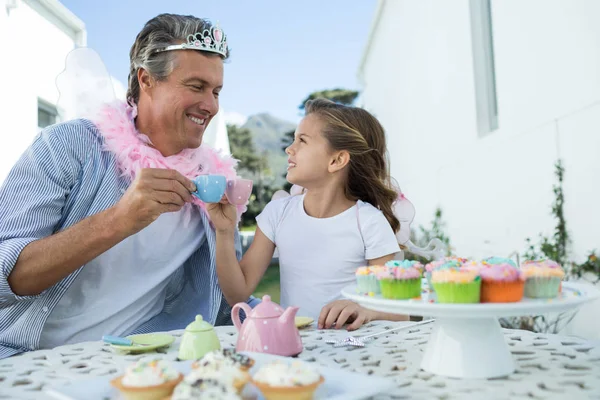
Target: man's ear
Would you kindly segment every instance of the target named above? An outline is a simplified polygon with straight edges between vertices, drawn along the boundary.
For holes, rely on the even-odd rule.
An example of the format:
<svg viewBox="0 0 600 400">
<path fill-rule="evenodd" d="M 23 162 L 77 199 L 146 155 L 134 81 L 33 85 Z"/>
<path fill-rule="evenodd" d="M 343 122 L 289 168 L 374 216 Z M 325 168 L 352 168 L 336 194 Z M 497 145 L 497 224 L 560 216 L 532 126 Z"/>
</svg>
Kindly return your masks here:
<svg viewBox="0 0 600 400">
<path fill-rule="evenodd" d="M 150 74 L 143 68 L 139 68 L 137 72 L 137 77 L 140 88 L 140 90 L 147 93 L 153 88 L 154 84 L 154 80 Z"/>
<path fill-rule="evenodd" d="M 329 168 L 329 172 L 336 172 L 341 170 L 347 166 L 350 161 L 350 155 L 347 150 L 343 150 L 334 153 L 330 161 Z"/>
</svg>

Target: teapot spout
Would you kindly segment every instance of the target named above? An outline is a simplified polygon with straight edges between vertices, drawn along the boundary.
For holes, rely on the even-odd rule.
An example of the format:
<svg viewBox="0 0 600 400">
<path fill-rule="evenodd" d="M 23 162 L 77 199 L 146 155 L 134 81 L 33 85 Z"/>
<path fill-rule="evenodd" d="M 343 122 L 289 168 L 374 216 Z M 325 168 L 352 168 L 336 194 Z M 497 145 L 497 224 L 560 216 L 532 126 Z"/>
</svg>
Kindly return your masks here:
<svg viewBox="0 0 600 400">
<path fill-rule="evenodd" d="M 285 324 L 289 323 L 289 320 L 293 322 L 297 312 L 299 309 L 299 307 L 295 307 L 289 306 L 283 313 L 279 318 L 279 322 L 283 324 Z"/>
</svg>

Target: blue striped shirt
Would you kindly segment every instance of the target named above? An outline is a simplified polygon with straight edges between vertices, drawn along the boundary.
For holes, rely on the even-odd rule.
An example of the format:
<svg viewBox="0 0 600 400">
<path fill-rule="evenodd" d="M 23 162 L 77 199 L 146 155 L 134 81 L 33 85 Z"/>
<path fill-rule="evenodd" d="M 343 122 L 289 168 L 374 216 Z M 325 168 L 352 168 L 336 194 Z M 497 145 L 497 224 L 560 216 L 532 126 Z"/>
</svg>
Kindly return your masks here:
<svg viewBox="0 0 600 400">
<path fill-rule="evenodd" d="M 33 296 L 19 296 L 12 291 L 7 280 L 23 248 L 33 241 L 47 237 L 116 204 L 130 184 L 120 173 L 113 154 L 102 149 L 103 137 L 91 121 L 80 119 L 51 126 L 42 131 L 17 162 L 0 188 L 0 359 L 18 353 L 37 349 L 44 322 L 80 272 L 80 268 L 40 294 Z M 194 320 L 195 314 L 202 314 L 205 320 L 217 325 L 230 323 L 230 307 L 224 299 L 217 280 L 215 258 L 215 235 L 205 214 L 200 212 L 205 231 L 206 239 L 170 280 L 167 290 L 167 295 L 162 312 L 129 333 L 141 333 L 181 329 Z M 241 254 L 239 236 L 236 231 L 236 252 L 239 260 Z M 251 297 L 247 302 L 253 307 L 258 300 Z"/>
</svg>

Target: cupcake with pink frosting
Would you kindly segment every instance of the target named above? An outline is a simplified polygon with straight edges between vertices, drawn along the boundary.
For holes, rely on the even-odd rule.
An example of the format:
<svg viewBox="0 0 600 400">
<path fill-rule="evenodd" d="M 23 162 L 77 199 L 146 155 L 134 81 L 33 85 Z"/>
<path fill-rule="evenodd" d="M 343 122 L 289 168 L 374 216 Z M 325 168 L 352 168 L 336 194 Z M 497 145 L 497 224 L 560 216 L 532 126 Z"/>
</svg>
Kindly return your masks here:
<svg viewBox="0 0 600 400">
<path fill-rule="evenodd" d="M 421 297 L 421 273 L 418 268 L 413 267 L 407 268 L 397 266 L 385 269 L 377 272 L 377 277 L 379 281 L 382 297 L 388 299 L 406 300 L 408 299 Z"/>
<path fill-rule="evenodd" d="M 523 298 L 525 282 L 525 276 L 521 271 L 510 264 L 506 263 L 498 263 L 478 270 L 482 280 L 481 293 L 481 302 L 494 303 L 501 303 L 518 302 Z"/>
<path fill-rule="evenodd" d="M 526 279 L 524 291 L 525 297 L 534 298 L 552 298 L 557 297 L 560 292 L 562 280 L 566 274 L 558 263 L 552 260 L 545 259 L 534 261 L 524 261 L 521 267 Z"/>
<path fill-rule="evenodd" d="M 482 270 L 487 268 L 490 267 L 490 264 L 486 264 L 485 262 L 481 262 L 472 260 L 466 262 L 461 265 L 459 269 L 461 270 L 468 271 L 472 271 L 478 273 Z"/>
</svg>

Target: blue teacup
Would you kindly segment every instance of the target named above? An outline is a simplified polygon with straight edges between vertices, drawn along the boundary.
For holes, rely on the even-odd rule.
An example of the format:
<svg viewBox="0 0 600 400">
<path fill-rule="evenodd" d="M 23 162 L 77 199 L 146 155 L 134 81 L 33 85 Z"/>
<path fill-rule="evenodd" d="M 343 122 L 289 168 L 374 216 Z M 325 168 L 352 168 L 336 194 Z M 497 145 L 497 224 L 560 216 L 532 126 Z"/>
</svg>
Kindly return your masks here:
<svg viewBox="0 0 600 400">
<path fill-rule="evenodd" d="M 200 175 L 193 179 L 196 186 L 196 191 L 191 193 L 205 203 L 218 203 L 222 198 L 226 189 L 226 180 L 225 176 L 219 175 Z"/>
</svg>

